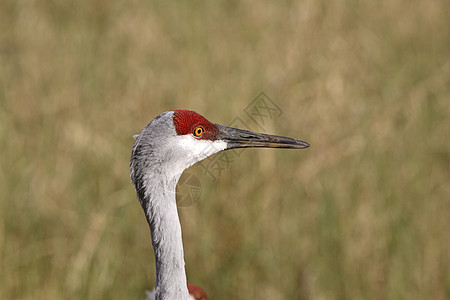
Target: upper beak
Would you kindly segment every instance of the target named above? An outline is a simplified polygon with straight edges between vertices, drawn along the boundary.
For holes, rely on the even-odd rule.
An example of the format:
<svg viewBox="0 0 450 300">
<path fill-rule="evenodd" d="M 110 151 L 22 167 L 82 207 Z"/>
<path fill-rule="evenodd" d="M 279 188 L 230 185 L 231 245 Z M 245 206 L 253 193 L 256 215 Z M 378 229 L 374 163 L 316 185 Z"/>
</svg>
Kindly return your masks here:
<svg viewBox="0 0 450 300">
<path fill-rule="evenodd" d="M 214 125 L 218 132 L 216 138 L 224 141 L 228 144 L 226 149 L 242 148 L 253 147 L 276 148 L 281 148 L 302 149 L 311 146 L 306 142 L 296 139 L 287 137 L 257 133 L 253 132 L 225 126 L 217 124 Z"/>
</svg>

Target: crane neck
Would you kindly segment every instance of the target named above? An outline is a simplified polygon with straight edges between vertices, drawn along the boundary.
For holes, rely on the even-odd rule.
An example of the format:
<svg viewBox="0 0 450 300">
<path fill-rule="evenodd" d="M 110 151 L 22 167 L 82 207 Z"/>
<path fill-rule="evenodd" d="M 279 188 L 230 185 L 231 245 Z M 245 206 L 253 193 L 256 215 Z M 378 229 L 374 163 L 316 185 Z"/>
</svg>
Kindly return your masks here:
<svg viewBox="0 0 450 300">
<path fill-rule="evenodd" d="M 156 264 L 156 272 L 155 299 L 191 299 L 188 292 L 183 248 L 181 227 L 177 209 L 175 193 L 176 191 L 176 185 L 181 174 L 173 178 L 162 178 L 160 172 L 145 174 L 143 185 L 145 191 L 139 199 L 144 210 L 150 229 Z"/>
</svg>

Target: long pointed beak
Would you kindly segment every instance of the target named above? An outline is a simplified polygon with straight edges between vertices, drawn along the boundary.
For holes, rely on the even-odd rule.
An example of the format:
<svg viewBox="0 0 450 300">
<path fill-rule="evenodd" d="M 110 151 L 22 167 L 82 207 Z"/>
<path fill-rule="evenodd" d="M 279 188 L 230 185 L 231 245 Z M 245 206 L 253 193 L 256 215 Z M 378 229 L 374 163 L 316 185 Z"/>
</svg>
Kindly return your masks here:
<svg viewBox="0 0 450 300">
<path fill-rule="evenodd" d="M 216 138 L 224 141 L 228 144 L 226 149 L 243 148 L 252 147 L 275 148 L 281 148 L 302 149 L 311 146 L 306 142 L 296 139 L 287 137 L 257 133 L 253 132 L 225 126 L 217 124 L 214 125 L 218 132 Z"/>
</svg>

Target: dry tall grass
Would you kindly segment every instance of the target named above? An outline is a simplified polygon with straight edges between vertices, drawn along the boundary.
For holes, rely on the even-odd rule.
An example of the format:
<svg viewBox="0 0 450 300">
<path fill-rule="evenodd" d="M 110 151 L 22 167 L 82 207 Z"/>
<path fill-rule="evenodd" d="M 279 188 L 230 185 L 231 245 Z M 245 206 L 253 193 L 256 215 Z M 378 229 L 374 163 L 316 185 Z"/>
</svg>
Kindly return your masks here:
<svg viewBox="0 0 450 300">
<path fill-rule="evenodd" d="M 205 287 L 211 299 L 450 299 L 450 22 L 448 1 L 341 1 L 180 1 L 176 4 L 151 1 L 33 1 L 1 0 L 0 9 L 0 299 L 142 299 L 144 291 L 153 287 L 155 277 L 149 231 L 129 179 L 128 162 L 133 141 L 132 137 L 160 112 L 178 108 L 194 109 L 212 121 L 226 124 L 246 114 L 242 111 L 260 91 L 265 91 L 284 113 L 265 125 L 266 132 L 296 137 L 312 143 L 306 151 L 246 150 L 212 183 L 197 166 L 190 169 L 202 182 L 202 196 L 195 205 L 180 209 L 189 281 Z"/>
</svg>

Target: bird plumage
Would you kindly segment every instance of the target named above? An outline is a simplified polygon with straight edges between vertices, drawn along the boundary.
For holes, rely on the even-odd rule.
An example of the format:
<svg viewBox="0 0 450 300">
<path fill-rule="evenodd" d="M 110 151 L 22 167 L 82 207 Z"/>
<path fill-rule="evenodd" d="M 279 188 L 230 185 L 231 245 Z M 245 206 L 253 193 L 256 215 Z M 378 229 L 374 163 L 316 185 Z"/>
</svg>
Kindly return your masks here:
<svg viewBox="0 0 450 300">
<path fill-rule="evenodd" d="M 154 249 L 156 266 L 156 283 L 153 295 L 156 300 L 167 299 L 188 300 L 190 297 L 186 277 L 181 228 L 178 216 L 175 194 L 176 185 L 183 171 L 193 164 L 217 152 L 228 149 L 250 147 L 272 147 L 301 149 L 310 146 L 305 142 L 290 138 L 251 132 L 211 123 L 202 116 L 192 111 L 176 110 L 163 113 L 150 122 L 137 136 L 134 144 L 130 161 L 130 175 L 150 228 L 152 243 Z"/>
</svg>

